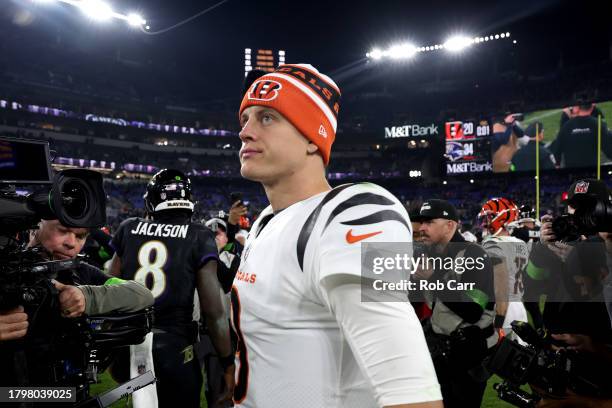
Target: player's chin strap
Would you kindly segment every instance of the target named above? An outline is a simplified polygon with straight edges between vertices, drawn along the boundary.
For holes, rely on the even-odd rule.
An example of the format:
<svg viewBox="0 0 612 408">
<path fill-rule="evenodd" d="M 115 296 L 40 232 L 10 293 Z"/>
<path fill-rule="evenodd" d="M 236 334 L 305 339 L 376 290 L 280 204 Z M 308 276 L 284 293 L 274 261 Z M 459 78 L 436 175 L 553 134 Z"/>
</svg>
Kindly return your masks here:
<svg viewBox="0 0 612 408">
<path fill-rule="evenodd" d="M 134 378 L 150 370 L 155 375 L 152 353 L 153 333 L 151 332 L 146 335 L 144 342 L 140 344 L 130 346 L 130 378 Z M 134 392 L 132 396 L 132 406 L 135 408 L 157 408 L 158 404 L 156 384 L 154 383 L 150 385 Z"/>
</svg>

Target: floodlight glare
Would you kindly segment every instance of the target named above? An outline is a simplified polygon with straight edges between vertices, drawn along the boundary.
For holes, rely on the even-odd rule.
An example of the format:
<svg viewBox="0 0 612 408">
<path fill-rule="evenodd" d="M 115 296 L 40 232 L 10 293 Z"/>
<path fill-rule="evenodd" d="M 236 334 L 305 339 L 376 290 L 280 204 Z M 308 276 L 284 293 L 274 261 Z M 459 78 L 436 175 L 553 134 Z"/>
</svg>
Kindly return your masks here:
<svg viewBox="0 0 612 408">
<path fill-rule="evenodd" d="M 505 33 L 506 37 L 510 37 L 510 32 L 507 32 Z"/>
<path fill-rule="evenodd" d="M 410 44 L 399 44 L 401 45 L 396 45 L 389 48 L 386 53 L 390 58 L 395 59 L 405 59 L 413 57 L 417 51 L 414 45 Z"/>
<path fill-rule="evenodd" d="M 374 48 L 368 55 L 368 57 L 373 58 L 371 59 L 377 60 L 381 59 L 383 57 L 383 53 L 380 49 Z"/>
<path fill-rule="evenodd" d="M 138 27 L 146 24 L 146 21 L 139 15 L 134 13 L 127 15 L 127 21 L 129 25 L 136 27 Z"/>
<path fill-rule="evenodd" d="M 458 52 L 468 47 L 472 44 L 472 40 L 470 38 L 463 36 L 457 36 L 449 38 L 444 44 L 444 47 L 451 52 Z"/>
<path fill-rule="evenodd" d="M 100 0 L 82 0 L 78 5 L 84 13 L 94 20 L 102 21 L 109 20 L 113 15 L 113 11 L 111 7 L 106 3 Z"/>
<path fill-rule="evenodd" d="M 498 33 L 496 36 L 495 34 L 495 39 L 499 39 L 500 37 Z"/>
</svg>

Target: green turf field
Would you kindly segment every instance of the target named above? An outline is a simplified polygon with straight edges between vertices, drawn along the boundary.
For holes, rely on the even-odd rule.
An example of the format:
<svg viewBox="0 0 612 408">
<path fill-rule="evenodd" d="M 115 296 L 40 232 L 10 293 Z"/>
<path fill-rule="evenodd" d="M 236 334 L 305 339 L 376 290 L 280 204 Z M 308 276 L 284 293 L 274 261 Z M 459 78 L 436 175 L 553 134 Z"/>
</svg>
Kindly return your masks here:
<svg viewBox="0 0 612 408">
<path fill-rule="evenodd" d="M 113 380 L 108 372 L 105 372 L 100 375 L 100 383 L 91 385 L 91 395 L 96 395 L 104 392 L 117 386 L 117 383 Z M 121 408 L 132 407 L 131 400 L 128 401 L 124 399 L 116 402 L 110 406 L 113 408 Z M 204 394 L 204 390 L 202 390 L 200 398 L 201 402 L 200 406 L 203 408 L 207 408 L 207 403 Z"/>
<path fill-rule="evenodd" d="M 544 137 L 546 142 L 554 140 L 559 131 L 562 108 L 554 109 L 537 111 L 526 114 L 523 124 L 525 128 L 531 123 L 537 120 L 542 122 L 544 126 Z M 612 101 L 606 101 L 608 102 L 596 103 L 597 107 L 601 110 L 604 116 L 608 121 L 612 120 Z"/>
<path fill-rule="evenodd" d="M 481 407 L 486 408 L 500 407 L 501 408 L 509 408 L 513 406 L 498 399 L 494 390 L 493 389 L 493 383 L 501 382 L 498 377 L 494 376 L 488 382 Z M 92 395 L 95 395 L 113 387 L 117 385 L 112 379 L 109 374 L 103 373 L 101 376 L 101 383 L 92 386 Z M 124 401 L 120 401 L 112 405 L 113 408 L 118 408 L 131 407 L 131 403 L 127 403 Z M 206 399 L 202 393 L 201 400 L 201 407 L 206 408 L 207 406 Z"/>
</svg>

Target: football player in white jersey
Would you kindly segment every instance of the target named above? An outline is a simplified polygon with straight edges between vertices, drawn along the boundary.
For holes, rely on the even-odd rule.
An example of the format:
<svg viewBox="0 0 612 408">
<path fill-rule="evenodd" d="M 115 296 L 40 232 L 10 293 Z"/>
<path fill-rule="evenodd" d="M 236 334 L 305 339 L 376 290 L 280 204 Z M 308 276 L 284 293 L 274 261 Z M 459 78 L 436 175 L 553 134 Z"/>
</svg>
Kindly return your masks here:
<svg viewBox="0 0 612 408">
<path fill-rule="evenodd" d="M 494 324 L 497 329 L 501 329 L 505 335 L 512 339 L 518 337 L 512 332 L 511 322 L 515 320 L 527 322 L 527 313 L 523 303 L 524 286 L 522 277 L 529 258 L 529 249 L 527 243 L 518 238 L 511 236 L 510 227 L 519 219 L 519 207 L 512 201 L 505 198 L 494 198 L 487 201 L 480 210 L 478 217 L 483 228 L 483 237 L 482 246 L 491 258 L 494 266 L 496 303 L 496 316 Z"/>
<path fill-rule="evenodd" d="M 411 242 L 410 221 L 405 209 L 393 195 L 377 185 L 366 183 L 340 186 L 332 189 L 326 180 L 325 173 L 336 131 L 340 92 L 336 84 L 312 66 L 287 64 L 255 80 L 245 93 L 239 112 L 242 146 L 240 151 L 241 173 L 244 178 L 262 183 L 270 203 L 254 224 L 247 238 L 241 264 L 232 288 L 232 323 L 238 338 L 236 385 L 233 399 L 238 407 L 334 408 L 339 407 L 442 407 L 440 389 L 420 324 L 409 302 L 361 302 L 361 242 Z"/>
</svg>

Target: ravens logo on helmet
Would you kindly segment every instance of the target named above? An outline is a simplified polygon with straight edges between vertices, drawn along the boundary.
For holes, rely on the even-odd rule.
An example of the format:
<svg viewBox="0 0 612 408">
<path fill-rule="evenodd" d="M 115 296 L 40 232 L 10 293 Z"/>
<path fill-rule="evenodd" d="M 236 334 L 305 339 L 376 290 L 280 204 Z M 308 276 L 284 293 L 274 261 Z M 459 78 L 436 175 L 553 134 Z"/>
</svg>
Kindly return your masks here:
<svg viewBox="0 0 612 408">
<path fill-rule="evenodd" d="M 172 169 L 162 169 L 152 177 L 147 186 L 146 192 L 143 197 L 144 198 L 146 211 L 150 214 L 165 210 L 185 210 L 192 213 L 194 211 L 195 203 L 192 196 L 192 192 L 191 181 L 185 174 L 180 171 Z"/>
</svg>

